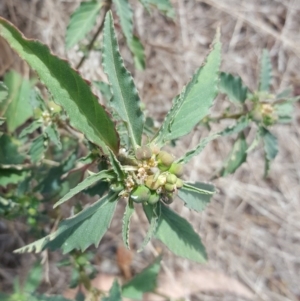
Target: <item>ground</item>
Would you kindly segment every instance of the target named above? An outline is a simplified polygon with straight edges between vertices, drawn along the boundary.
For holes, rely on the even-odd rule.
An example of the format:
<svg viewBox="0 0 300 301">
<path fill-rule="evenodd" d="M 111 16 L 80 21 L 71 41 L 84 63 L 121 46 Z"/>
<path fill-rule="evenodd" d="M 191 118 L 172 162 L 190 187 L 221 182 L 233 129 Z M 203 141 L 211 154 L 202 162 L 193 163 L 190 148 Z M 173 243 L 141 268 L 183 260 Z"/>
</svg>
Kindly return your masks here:
<svg viewBox="0 0 300 301">
<path fill-rule="evenodd" d="M 300 178 L 299 105 L 296 105 L 292 124 L 272 128 L 279 141 L 279 154 L 272 165 L 268 180 L 262 179 L 264 164 L 261 148 L 249 155 L 247 162 L 234 175 L 214 180 L 218 192 L 205 212 L 199 215 L 191 212 L 178 203 L 174 205 L 178 211 L 189 220 L 200 234 L 209 254 L 209 262 L 203 266 L 176 257 L 166 251 L 158 291 L 178 298 L 183 296 L 187 300 L 256 300 L 277 301 L 300 300 L 300 267 L 299 262 L 300 240 Z M 258 64 L 263 47 L 269 49 L 274 69 L 272 90 L 277 91 L 292 85 L 295 95 L 300 95 L 300 0 L 255 0 L 251 1 L 239 0 L 173 0 L 177 16 L 174 22 L 155 12 L 150 16 L 137 1 L 131 1 L 134 7 L 135 29 L 145 47 L 147 62 L 146 71 L 134 71 L 131 56 L 125 45 L 122 50 L 126 65 L 133 72 L 140 95 L 146 105 L 149 115 L 161 122 L 170 108 L 172 99 L 188 81 L 207 53 L 217 28 L 221 28 L 223 48 L 222 70 L 240 75 L 251 89 L 255 89 L 258 78 Z M 3 0 L 0 4 L 0 15 L 8 18 L 28 37 L 39 38 L 58 54 L 69 59 L 74 67 L 80 58 L 75 48 L 66 54 L 64 48 L 64 33 L 70 14 L 80 1 L 55 0 L 49 1 L 27 0 Z M 224 138 L 210 144 L 203 153 L 192 161 L 187 168 L 186 179 L 207 181 L 221 165 L 232 144 L 232 140 Z M 121 242 L 120 223 L 116 220 L 97 252 L 101 258 L 96 264 L 99 274 L 97 278 L 102 285 L 117 275 L 121 275 L 120 269 L 125 260 L 112 256 L 111 247 L 117 248 Z M 0 76 L 12 66 L 28 77 L 29 71 L 27 66 L 16 59 L 7 46 L 0 41 Z M 106 79 L 100 64 L 99 53 L 95 52 L 79 71 L 87 79 L 99 80 Z M 135 255 L 133 261 L 127 259 L 133 270 L 138 271 L 146 265 L 160 249 L 160 245 L 154 242 L 141 254 Z M 207 131 L 200 127 L 192 134 L 177 145 L 173 153 L 181 155 L 187 147 L 195 145 L 201 137 L 207 136 Z M 61 292 L 67 290 L 68 275 L 53 266 L 51 270 L 58 280 L 48 287 L 47 292 Z M 18 264 L 6 269 L 0 264 L 0 278 L 3 283 L 11 281 L 18 271 L 22 271 L 25 259 L 18 258 Z M 134 217 L 132 233 L 133 243 L 140 242 L 146 229 L 146 221 L 141 228 L 139 219 Z M 0 247 L 1 261 L 10 260 L 10 254 L 17 234 L 0 237 L 2 246 L 9 236 L 12 241 L 9 248 Z M 224 109 L 224 100 L 220 97 L 212 110 L 216 115 Z M 227 123 L 220 123 L 213 130 L 222 129 Z M 119 34 L 120 43 L 124 45 L 124 38 Z M 118 215 L 121 219 L 122 214 L 121 207 Z M 9 228 L 2 220 L 1 225 Z"/>
</svg>

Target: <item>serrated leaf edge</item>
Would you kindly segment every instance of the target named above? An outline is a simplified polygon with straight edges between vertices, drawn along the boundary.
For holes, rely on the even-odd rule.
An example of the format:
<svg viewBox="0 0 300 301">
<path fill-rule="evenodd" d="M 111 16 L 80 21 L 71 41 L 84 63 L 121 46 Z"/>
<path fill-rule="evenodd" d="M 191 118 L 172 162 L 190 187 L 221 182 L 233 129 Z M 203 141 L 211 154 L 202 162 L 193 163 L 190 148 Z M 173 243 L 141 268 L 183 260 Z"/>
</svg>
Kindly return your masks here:
<svg viewBox="0 0 300 301">
<path fill-rule="evenodd" d="M 133 204 L 132 205 L 128 202 L 125 209 L 123 217 L 122 226 L 122 235 L 123 241 L 125 245 L 129 250 L 130 248 L 129 238 L 130 226 L 130 222 L 134 212 L 135 212 Z"/>
<path fill-rule="evenodd" d="M 137 251 L 138 253 L 143 251 L 145 247 L 149 242 L 154 235 L 158 227 L 159 221 L 161 215 L 161 211 L 160 202 L 156 203 L 156 206 L 153 207 L 153 214 L 151 218 L 150 225 L 146 235 L 140 247 Z"/>
<path fill-rule="evenodd" d="M 26 38 L 24 34 L 10 22 L 4 18 L 0 17 L 0 26 L 2 21 L 3 22 L 7 24 L 17 31 L 17 32 L 21 37 L 23 39 L 26 41 L 37 43 L 41 44 L 50 55 L 60 60 L 68 65 L 71 70 L 72 70 L 79 75 L 84 82 L 90 87 L 92 86 L 90 81 L 82 77 L 79 71 L 73 68 L 72 68 L 67 59 L 62 58 L 51 51 L 49 47 L 42 43 L 37 39 L 32 39 Z M 112 116 L 100 102 L 98 97 L 94 92 L 93 94 L 92 89 L 90 89 L 93 96 L 98 105 L 102 107 L 102 108 L 105 112 L 110 120 L 116 125 L 111 118 Z M 116 130 L 115 126 L 114 125 L 114 130 L 116 135 L 116 137 L 118 140 L 117 148 L 115 149 L 111 149 L 115 152 L 117 152 L 119 148 L 120 144 L 119 136 L 117 131 Z M 95 141 L 94 140 L 87 137 L 87 139 L 94 143 L 100 147 L 101 147 L 103 152 L 106 153 L 107 151 L 100 145 Z M 21 58 L 25 61 L 26 61 L 18 52 L 14 50 L 18 55 Z M 83 115 L 85 119 L 86 119 L 88 124 L 90 125 L 90 124 L 87 118 Z M 95 128 L 91 126 L 91 129 L 95 132 Z M 105 141 L 101 139 L 106 146 L 108 146 Z M 40 80 L 47 88 L 46 84 L 40 79 Z M 54 98 L 54 102 L 58 105 L 60 105 L 55 100 Z M 70 122 L 71 126 L 73 123 L 71 120 Z M 47 89 L 51 95 L 52 94 L 48 89 L 48 87 Z M 34 71 L 36 69 L 32 67 L 31 67 Z M 77 127 L 73 125 L 75 129 Z M 10 44 L 9 44 L 11 48 L 12 48 Z"/>
</svg>

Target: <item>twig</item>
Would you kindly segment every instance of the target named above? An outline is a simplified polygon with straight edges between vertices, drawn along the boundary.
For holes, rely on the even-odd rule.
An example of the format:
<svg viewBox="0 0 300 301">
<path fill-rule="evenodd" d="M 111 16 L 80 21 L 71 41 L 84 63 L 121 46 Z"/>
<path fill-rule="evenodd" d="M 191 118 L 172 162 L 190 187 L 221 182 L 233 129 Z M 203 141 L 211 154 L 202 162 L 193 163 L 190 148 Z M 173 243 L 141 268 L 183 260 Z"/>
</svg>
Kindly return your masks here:
<svg viewBox="0 0 300 301">
<path fill-rule="evenodd" d="M 103 27 L 104 27 L 105 17 L 107 13 L 110 9 L 111 5 L 111 0 L 106 0 L 108 1 L 104 3 L 102 13 L 102 20 L 97 30 L 92 39 L 87 47 L 88 53 L 90 52 L 93 47 L 95 42 L 99 35 L 102 31 Z M 78 64 L 77 63 L 76 69 L 79 69 L 88 57 L 88 54 L 83 56 Z"/>
<path fill-rule="evenodd" d="M 235 114 L 228 115 L 230 114 L 224 114 L 220 116 L 213 118 L 209 118 L 209 121 L 218 122 L 221 120 L 226 119 L 236 119 L 234 120 L 238 119 L 243 116 L 247 114 L 247 112 L 244 112 Z"/>
</svg>

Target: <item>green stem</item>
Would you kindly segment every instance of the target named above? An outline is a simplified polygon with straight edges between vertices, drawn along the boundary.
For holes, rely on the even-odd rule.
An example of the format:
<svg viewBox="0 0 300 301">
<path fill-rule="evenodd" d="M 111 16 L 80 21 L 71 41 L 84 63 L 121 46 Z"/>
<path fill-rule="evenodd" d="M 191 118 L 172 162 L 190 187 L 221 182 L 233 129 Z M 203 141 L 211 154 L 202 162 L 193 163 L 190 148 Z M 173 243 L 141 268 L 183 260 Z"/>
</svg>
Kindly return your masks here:
<svg viewBox="0 0 300 301">
<path fill-rule="evenodd" d="M 107 13 L 110 9 L 111 5 L 111 0 L 107 0 L 103 5 L 102 16 L 102 20 L 96 32 L 87 47 L 88 53 L 90 52 L 93 47 L 95 42 L 99 35 L 102 31 L 104 26 L 105 18 Z M 76 69 L 79 69 L 83 64 L 88 57 L 88 54 L 83 56 L 78 64 L 77 63 Z"/>
<path fill-rule="evenodd" d="M 213 118 L 209 118 L 209 121 L 218 122 L 221 120 L 226 119 L 236 119 L 234 120 L 238 119 L 243 116 L 247 114 L 247 112 L 240 112 L 242 113 L 230 114 L 224 114 L 220 116 Z"/>
</svg>

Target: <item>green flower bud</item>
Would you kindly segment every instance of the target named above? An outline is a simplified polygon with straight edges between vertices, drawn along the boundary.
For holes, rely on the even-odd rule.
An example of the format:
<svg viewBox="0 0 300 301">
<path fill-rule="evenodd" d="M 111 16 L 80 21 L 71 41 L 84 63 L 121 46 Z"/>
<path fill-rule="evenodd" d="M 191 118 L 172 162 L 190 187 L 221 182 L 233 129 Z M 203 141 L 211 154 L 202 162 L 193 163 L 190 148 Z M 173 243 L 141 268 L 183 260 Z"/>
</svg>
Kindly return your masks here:
<svg viewBox="0 0 300 301">
<path fill-rule="evenodd" d="M 114 183 L 110 185 L 110 190 L 114 192 L 119 192 L 123 190 L 124 188 L 124 186 L 120 183 Z"/>
<path fill-rule="evenodd" d="M 173 194 L 171 193 L 166 193 L 168 194 L 164 194 L 162 198 L 162 201 L 166 204 L 168 205 L 172 203 L 173 201 Z"/>
<path fill-rule="evenodd" d="M 160 195 L 155 192 L 154 193 L 153 192 L 148 200 L 148 204 L 151 204 L 152 205 L 158 202 L 160 198 Z"/>
<path fill-rule="evenodd" d="M 160 151 L 158 154 L 156 160 L 157 158 L 158 164 L 158 166 L 162 171 L 161 167 L 165 167 L 165 168 L 169 169 L 169 168 L 174 161 L 175 160 L 174 156 L 170 154 L 165 151 Z"/>
<path fill-rule="evenodd" d="M 183 181 L 181 179 L 177 179 L 176 184 L 175 184 L 177 189 L 179 189 L 183 187 Z"/>
<path fill-rule="evenodd" d="M 164 187 L 166 191 L 170 192 L 174 192 L 174 191 L 176 188 L 175 184 L 166 183 Z"/>
<path fill-rule="evenodd" d="M 173 163 L 169 169 L 169 172 L 177 176 L 177 177 L 181 177 L 182 176 L 184 172 L 184 168 L 183 164 L 177 163 Z"/>
<path fill-rule="evenodd" d="M 149 188 L 143 185 L 136 187 L 132 192 L 130 196 L 130 197 L 134 202 L 139 203 L 147 202 L 150 197 L 151 194 Z"/>
<path fill-rule="evenodd" d="M 169 174 L 166 179 L 167 183 L 171 184 L 175 184 L 177 180 L 177 177 L 173 174 Z"/>
<path fill-rule="evenodd" d="M 150 159 L 152 155 L 152 151 L 151 151 L 150 147 L 146 146 L 143 146 L 139 148 L 135 151 L 135 155 L 138 160 L 146 160 Z"/>
</svg>

